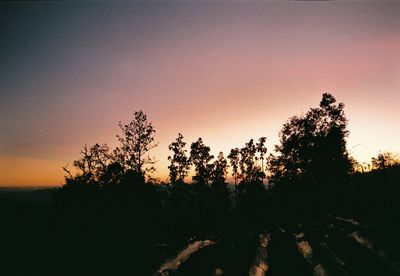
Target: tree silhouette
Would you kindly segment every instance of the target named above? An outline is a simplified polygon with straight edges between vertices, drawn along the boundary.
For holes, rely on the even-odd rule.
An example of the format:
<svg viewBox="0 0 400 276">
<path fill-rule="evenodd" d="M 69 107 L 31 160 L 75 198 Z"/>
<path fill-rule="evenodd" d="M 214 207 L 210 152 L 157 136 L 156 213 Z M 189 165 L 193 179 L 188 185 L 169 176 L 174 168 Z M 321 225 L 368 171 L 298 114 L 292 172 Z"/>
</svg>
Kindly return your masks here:
<svg viewBox="0 0 400 276">
<path fill-rule="evenodd" d="M 261 169 L 263 174 L 262 181 L 263 181 L 265 176 L 264 167 L 264 156 L 266 155 L 267 151 L 267 149 L 265 145 L 266 139 L 266 137 L 260 137 L 257 144 L 256 145 L 257 152 L 259 153 L 261 161 Z"/>
<path fill-rule="evenodd" d="M 76 185 L 90 185 L 92 186 L 101 187 L 108 183 L 107 178 L 110 176 L 107 174 L 108 168 L 112 163 L 112 154 L 107 144 L 101 144 L 96 143 L 96 144 L 89 148 L 86 144 L 80 152 L 82 156 L 80 159 L 73 161 L 73 166 L 76 168 L 77 172 L 75 176 L 73 176 L 70 170 L 66 166 L 62 169 L 69 175 L 65 176 L 66 182 L 65 188 L 76 188 Z"/>
<path fill-rule="evenodd" d="M 121 145 L 114 150 L 114 154 L 116 162 L 120 163 L 125 170 L 130 170 L 142 177 L 146 177 L 146 174 L 155 170 L 152 165 L 155 163 L 155 159 L 149 155 L 149 151 L 159 145 L 154 140 L 155 130 L 151 122 L 147 121 L 147 115 L 141 110 L 134 112 L 134 119 L 129 123 L 124 125 L 119 121 L 119 125 L 122 131 L 122 135 L 116 135 Z M 150 167 L 146 166 L 150 164 Z"/>
<path fill-rule="evenodd" d="M 81 159 L 74 161 L 74 166 L 80 169 L 81 174 L 91 174 L 97 181 L 105 170 L 111 160 L 111 154 L 109 151 L 109 147 L 105 144 L 100 145 L 96 143 L 96 144 L 89 148 L 88 148 L 86 144 L 81 152 L 83 156 Z"/>
<path fill-rule="evenodd" d="M 229 158 L 232 169 L 232 176 L 234 177 L 235 195 L 237 199 L 237 184 L 239 177 L 240 179 L 239 170 L 240 151 L 239 148 L 233 148 L 235 149 L 231 149 L 231 150 L 227 157 Z"/>
<path fill-rule="evenodd" d="M 385 152 L 384 153 L 380 153 L 377 157 L 373 157 L 371 161 L 372 167 L 372 169 L 377 170 L 383 170 L 386 168 L 397 166 L 400 166 L 400 159 L 398 155 L 398 154 L 393 153 L 389 152 Z"/>
<path fill-rule="evenodd" d="M 189 157 L 186 156 L 186 152 L 187 152 L 185 148 L 186 142 L 183 141 L 183 137 L 181 133 L 179 133 L 175 141 L 171 143 L 168 147 L 173 153 L 173 156 L 168 156 L 168 160 L 172 163 L 168 167 L 170 172 L 169 174 L 171 183 L 183 183 L 185 178 L 188 174 L 190 166 L 190 162 Z"/>
<path fill-rule="evenodd" d="M 228 162 L 221 151 L 212 165 L 211 178 L 211 186 L 208 203 L 209 205 L 208 210 L 209 208 L 208 216 L 210 217 L 210 221 L 220 232 L 225 224 L 230 205 L 229 192 L 226 181 L 227 170 L 228 168 Z"/>
<path fill-rule="evenodd" d="M 257 156 L 258 148 L 262 149 L 262 155 L 265 149 L 264 144 L 265 140 L 262 136 L 260 144 L 255 144 L 253 139 L 246 143 L 244 147 L 240 149 L 240 153 L 239 166 L 241 173 L 241 177 L 243 182 L 248 183 L 257 182 L 255 181 L 262 180 L 265 176 L 265 175 L 258 163 L 259 157 Z"/>
<path fill-rule="evenodd" d="M 217 158 L 213 163 L 211 175 L 212 184 L 213 186 L 217 186 L 224 185 L 225 183 L 226 176 L 228 167 L 228 163 L 224 156 L 222 152 L 220 152 L 217 157 Z"/>
<path fill-rule="evenodd" d="M 212 155 L 210 155 L 210 148 L 204 145 L 202 138 L 201 137 L 196 141 L 191 144 L 190 156 L 190 160 L 195 167 L 195 174 L 192 178 L 199 184 L 208 185 L 211 176 L 212 168 L 212 164 L 208 163 L 215 157 Z"/>
<path fill-rule="evenodd" d="M 348 136 L 347 125 L 347 120 L 344 114 L 344 103 L 335 104 L 336 100 L 331 94 L 326 93 L 322 95 L 322 99 L 318 108 L 312 108 L 304 115 L 291 117 L 284 125 L 280 133 L 280 145 L 275 145 L 276 156 L 270 155 L 269 162 L 269 166 L 271 175 L 270 180 L 273 183 L 301 182 L 303 185 L 307 184 L 311 191 L 315 191 L 323 189 L 330 184 L 337 184 L 343 181 L 351 170 L 351 162 L 346 147 L 346 137 Z"/>
<path fill-rule="evenodd" d="M 189 158 L 182 133 L 168 147 L 171 153 L 168 157 L 171 183 L 155 183 L 145 177 L 155 160 L 149 156 L 149 151 L 157 145 L 154 141 L 155 130 L 142 111 L 137 111 L 132 122 L 126 125 L 119 124 L 123 134 L 117 136 L 121 146 L 112 151 L 106 144 L 85 145 L 78 160 L 74 161 L 75 175 L 65 167 L 65 184 L 59 189 L 54 189 L 53 200 L 47 204 L 18 203 L 11 201 L 0 192 L 0 209 L 4 224 L 3 230 L 6 266 L 11 259 L 10 274 L 59 275 L 126 275 L 154 275 L 167 256 L 182 256 L 196 244 L 205 244 L 208 239 L 217 243 L 188 256 L 172 274 L 180 275 L 217 274 L 215 267 L 223 268 L 225 273 L 231 275 L 248 274 L 261 261 L 268 261 L 273 275 L 311 275 L 314 264 L 328 260 L 330 274 L 345 274 L 349 272 L 362 275 L 396 275 L 395 270 L 367 247 L 358 245 L 358 241 L 353 234 L 359 234 L 391 254 L 395 254 L 399 244 L 395 237 L 399 231 L 400 160 L 397 154 L 387 152 L 381 153 L 372 159 L 373 170 L 364 171 L 362 165 L 349 155 L 346 148 L 347 124 L 343 104 L 338 104 L 331 94 L 323 94 L 320 104 L 303 115 L 291 117 L 284 125 L 280 133 L 280 144 L 276 146 L 276 155 L 268 158 L 269 180 L 274 183 L 267 193 L 263 182 L 265 175 L 266 138 L 251 139 L 241 148 L 233 148 L 228 156 L 235 182 L 236 201 L 232 204 L 227 182 L 228 161 L 221 152 L 214 158 L 201 138 L 191 144 Z M 355 260 L 361 267 L 330 262 L 332 250 L 349 263 Z M 299 253 L 301 242 L 313 247 L 318 254 L 311 258 Z M 193 162 L 195 171 L 194 185 L 183 184 Z M 360 256 L 373 265 L 365 267 L 360 260 Z M 350 174 L 352 166 L 362 170 Z M 50 261 L 42 264 L 43 255 Z M 163 275 L 169 271 L 158 271 Z"/>
<path fill-rule="evenodd" d="M 238 161 L 240 180 L 238 187 L 238 192 L 236 200 L 239 219 L 242 223 L 250 227 L 257 225 L 262 224 L 262 214 L 264 210 L 266 199 L 266 191 L 262 181 L 265 176 L 259 163 L 260 158 L 258 155 L 258 149 L 260 149 L 263 155 L 265 151 L 264 143 L 266 138 L 262 137 L 259 144 L 254 143 L 254 139 L 250 139 L 243 148 L 231 150 L 231 159 L 234 163 Z"/>
</svg>

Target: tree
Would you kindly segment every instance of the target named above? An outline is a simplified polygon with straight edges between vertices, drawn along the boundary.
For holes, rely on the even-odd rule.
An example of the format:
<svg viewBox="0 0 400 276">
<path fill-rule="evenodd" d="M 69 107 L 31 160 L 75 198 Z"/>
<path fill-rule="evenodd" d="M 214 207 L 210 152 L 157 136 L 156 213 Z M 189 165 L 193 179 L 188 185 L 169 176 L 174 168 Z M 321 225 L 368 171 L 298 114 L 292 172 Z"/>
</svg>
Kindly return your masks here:
<svg viewBox="0 0 400 276">
<path fill-rule="evenodd" d="M 212 185 L 215 186 L 220 186 L 225 184 L 225 182 L 228 166 L 227 160 L 225 158 L 222 152 L 220 152 L 217 158 L 214 162 L 212 168 L 213 166 L 213 169 L 211 173 Z"/>
<path fill-rule="evenodd" d="M 234 177 L 235 185 L 235 191 L 237 196 L 236 187 L 239 179 L 241 183 L 252 183 L 260 181 L 262 183 L 265 177 L 264 168 L 264 157 L 268 149 L 265 146 L 266 137 L 259 137 L 258 143 L 254 143 L 254 140 L 252 139 L 241 149 L 237 148 L 231 149 L 228 158 L 230 159 L 230 163 L 232 167 L 232 176 Z M 259 164 L 259 160 L 261 160 L 261 167 Z"/>
<path fill-rule="evenodd" d="M 107 144 L 101 144 L 97 143 L 89 148 L 86 144 L 80 152 L 83 156 L 79 159 L 74 161 L 73 165 L 77 170 L 76 176 L 72 175 L 70 169 L 69 171 L 66 165 L 63 169 L 68 175 L 66 178 L 67 183 L 76 183 L 80 182 L 88 184 L 92 184 L 98 186 L 104 185 L 104 175 L 108 166 L 112 163 L 112 155 Z"/>
<path fill-rule="evenodd" d="M 271 175 L 270 181 L 276 184 L 280 182 L 300 182 L 304 184 L 311 185 L 313 190 L 323 187 L 325 185 L 342 182 L 351 171 L 351 162 L 346 147 L 346 138 L 348 135 L 347 124 L 347 120 L 344 113 L 344 103 L 335 104 L 337 100 L 330 94 L 326 93 L 322 95 L 322 99 L 318 108 L 311 108 L 306 114 L 292 117 L 285 123 L 279 135 L 280 139 L 280 145 L 275 145 L 276 156 L 270 154 L 269 161 L 269 166 Z"/>
<path fill-rule="evenodd" d="M 116 135 L 120 143 L 120 147 L 117 147 L 114 152 L 116 162 L 120 163 L 125 170 L 128 170 L 144 178 L 146 174 L 155 170 L 155 169 L 152 165 L 156 162 L 154 157 L 149 156 L 149 151 L 158 145 L 154 139 L 155 130 L 151 122 L 147 121 L 147 115 L 141 110 L 134 112 L 134 119 L 129 123 L 124 125 L 119 121 L 119 125 L 122 131 L 122 135 Z"/>
<path fill-rule="evenodd" d="M 249 183 L 256 182 L 263 179 L 265 175 L 258 163 L 259 158 L 257 155 L 258 147 L 264 147 L 263 143 L 259 144 L 262 146 L 257 146 L 252 138 L 247 144 L 246 142 L 245 147 L 240 149 L 240 153 L 239 166 L 241 173 L 242 182 Z M 260 138 L 262 142 L 265 140 Z"/>
<path fill-rule="evenodd" d="M 181 133 L 179 133 L 175 141 L 170 144 L 168 148 L 173 152 L 173 156 L 168 156 L 168 160 L 172 163 L 168 167 L 170 171 L 169 175 L 170 177 L 171 183 L 183 183 L 185 178 L 188 174 L 190 166 L 190 162 L 189 157 L 186 156 L 186 152 L 187 152 L 185 148 L 186 142 L 183 141 L 183 137 Z"/>
<path fill-rule="evenodd" d="M 372 167 L 372 169 L 377 170 L 383 170 L 383 169 L 395 166 L 400 166 L 400 160 L 399 155 L 394 153 L 389 152 L 385 152 L 383 153 L 379 153 L 377 157 L 373 157 L 371 161 Z"/>
<path fill-rule="evenodd" d="M 266 139 L 266 137 L 260 137 L 258 141 L 259 141 L 256 145 L 257 152 L 259 153 L 262 164 L 261 165 L 261 169 L 263 174 L 264 174 L 262 178 L 262 183 L 263 181 L 265 176 L 264 169 L 264 156 L 266 155 L 267 151 L 267 149 L 265 145 Z"/>
<path fill-rule="evenodd" d="M 232 175 L 234 178 L 235 192 L 236 198 L 237 196 L 237 184 L 239 177 L 240 179 L 239 172 L 239 164 L 240 152 L 239 148 L 235 148 L 233 149 L 232 149 L 227 157 L 229 158 L 232 169 Z"/>
<path fill-rule="evenodd" d="M 190 160 L 195 167 L 195 174 L 192 178 L 199 184 L 208 185 L 211 175 L 212 168 L 212 164 L 208 163 L 215 157 L 212 155 L 210 155 L 210 148 L 204 145 L 202 138 L 200 137 L 197 141 L 192 143 L 190 153 Z"/>
<path fill-rule="evenodd" d="M 221 230 L 226 224 L 227 215 L 229 211 L 230 203 L 229 195 L 230 195 L 226 181 L 227 170 L 228 168 L 228 163 L 222 152 L 219 152 L 218 156 L 212 165 L 211 178 L 211 188 L 208 194 L 208 200 L 209 208 L 208 216 L 211 220 L 210 223 L 217 229 Z"/>
<path fill-rule="evenodd" d="M 96 143 L 96 144 L 89 148 L 85 145 L 80 153 L 83 155 L 82 158 L 74 161 L 74 166 L 79 169 L 81 174 L 90 174 L 97 177 L 103 172 L 110 161 L 111 160 L 111 156 L 109 152 L 109 147 L 105 144 L 100 145 Z"/>
</svg>

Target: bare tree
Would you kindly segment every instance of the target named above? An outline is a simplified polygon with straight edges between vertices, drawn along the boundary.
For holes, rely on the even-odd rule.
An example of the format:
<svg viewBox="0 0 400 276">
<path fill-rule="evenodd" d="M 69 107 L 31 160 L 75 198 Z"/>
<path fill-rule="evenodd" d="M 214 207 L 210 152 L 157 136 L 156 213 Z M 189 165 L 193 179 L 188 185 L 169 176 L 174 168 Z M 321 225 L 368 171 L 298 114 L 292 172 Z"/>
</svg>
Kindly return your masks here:
<svg viewBox="0 0 400 276">
<path fill-rule="evenodd" d="M 125 170 L 130 170 L 144 177 L 147 173 L 155 171 L 153 164 L 156 162 L 154 157 L 149 155 L 150 150 L 154 148 L 158 145 L 154 139 L 155 130 L 151 122 L 147 121 L 147 115 L 141 110 L 134 112 L 134 119 L 129 123 L 124 125 L 119 121 L 119 125 L 122 131 L 122 135 L 116 135 L 120 143 L 120 147 L 117 147 L 114 151 L 116 161 L 120 163 Z"/>
</svg>

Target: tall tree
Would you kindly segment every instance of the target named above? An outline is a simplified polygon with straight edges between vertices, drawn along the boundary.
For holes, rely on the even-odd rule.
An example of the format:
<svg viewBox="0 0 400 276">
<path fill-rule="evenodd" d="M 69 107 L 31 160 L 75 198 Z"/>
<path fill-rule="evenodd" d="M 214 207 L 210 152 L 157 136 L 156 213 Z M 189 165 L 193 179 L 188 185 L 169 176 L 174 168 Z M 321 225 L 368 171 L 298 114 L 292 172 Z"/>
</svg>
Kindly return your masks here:
<svg viewBox="0 0 400 276">
<path fill-rule="evenodd" d="M 235 149 L 231 149 L 231 150 L 227 157 L 229 158 L 230 164 L 232 168 L 232 175 L 234 178 L 235 195 L 237 199 L 237 186 L 238 180 L 240 177 L 239 172 L 239 168 L 240 152 L 239 148 L 233 148 Z"/>
<path fill-rule="evenodd" d="M 257 146 L 252 138 L 248 143 L 246 143 L 244 147 L 240 149 L 240 155 L 239 166 L 241 173 L 242 181 L 248 183 L 255 182 L 264 178 L 264 174 L 261 169 L 258 163 L 259 158 L 257 155 Z"/>
<path fill-rule="evenodd" d="M 195 168 L 195 174 L 192 178 L 199 184 L 208 185 L 211 175 L 212 168 L 212 164 L 208 163 L 215 157 L 212 155 L 210 155 L 210 148 L 204 145 L 202 138 L 200 137 L 197 141 L 192 143 L 190 153 L 190 159 L 193 164 Z"/>
<path fill-rule="evenodd" d="M 304 115 L 291 117 L 284 125 L 280 133 L 280 144 L 275 146 L 276 156 L 270 155 L 269 162 L 270 173 L 271 173 L 270 181 L 274 183 L 283 182 L 298 181 L 321 187 L 326 184 L 336 182 L 342 182 L 351 170 L 351 163 L 346 147 L 346 138 L 348 135 L 347 124 L 347 120 L 344 113 L 344 103 L 335 104 L 337 100 L 330 94 L 326 93 L 322 95 L 322 99 L 318 108 L 312 108 Z"/>
<path fill-rule="evenodd" d="M 217 159 L 213 162 L 213 168 L 211 173 L 212 183 L 214 185 L 224 185 L 225 183 L 226 176 L 228 167 L 228 163 L 222 152 L 221 151 L 218 155 Z"/>
<path fill-rule="evenodd" d="M 210 192 L 207 194 L 208 198 L 209 210 L 208 215 L 210 218 L 210 223 L 219 230 L 223 229 L 226 224 L 227 215 L 229 211 L 230 203 L 230 195 L 228 187 L 226 182 L 226 178 L 228 166 L 228 161 L 224 156 L 222 152 L 220 152 L 217 157 L 212 164 L 211 181 L 212 179 Z"/>
<path fill-rule="evenodd" d="M 185 148 L 186 142 L 183 141 L 183 136 L 180 132 L 175 141 L 170 144 L 168 148 L 173 152 L 173 156 L 168 156 L 168 160 L 172 163 L 168 166 L 170 172 L 169 174 L 171 183 L 183 183 L 185 178 L 188 174 L 190 166 L 190 162 L 189 158 L 186 154 L 187 150 Z"/>
<path fill-rule="evenodd" d="M 261 161 L 261 170 L 263 174 L 262 179 L 262 183 L 265 177 L 264 156 L 266 155 L 267 151 L 267 149 L 265 145 L 266 139 L 266 137 L 260 137 L 258 141 L 258 143 L 256 143 L 256 147 L 257 151 L 259 154 Z"/>
<path fill-rule="evenodd" d="M 142 110 L 134 112 L 134 118 L 132 121 L 125 125 L 120 122 L 119 123 L 122 133 L 122 135 L 116 135 L 121 145 L 114 150 L 116 161 L 120 163 L 125 170 L 133 171 L 135 173 L 143 177 L 148 173 L 156 169 L 152 166 L 155 162 L 155 158 L 149 155 L 150 150 L 154 148 L 159 144 L 154 141 L 155 130 L 151 122 L 148 121 L 147 116 Z"/>
</svg>

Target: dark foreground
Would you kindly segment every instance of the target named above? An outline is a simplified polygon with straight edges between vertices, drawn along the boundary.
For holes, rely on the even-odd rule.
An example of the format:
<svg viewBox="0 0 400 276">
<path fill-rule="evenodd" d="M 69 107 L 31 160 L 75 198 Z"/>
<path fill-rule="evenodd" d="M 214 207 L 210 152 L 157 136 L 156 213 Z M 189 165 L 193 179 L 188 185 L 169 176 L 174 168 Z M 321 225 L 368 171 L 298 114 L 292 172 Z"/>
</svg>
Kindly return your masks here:
<svg viewBox="0 0 400 276">
<path fill-rule="evenodd" d="M 191 255 L 179 265 L 170 270 L 157 270 L 163 275 L 400 275 L 400 260 L 398 250 L 399 240 L 394 229 L 381 229 L 375 226 L 362 224 L 356 221 L 328 215 L 325 221 L 315 222 L 309 225 L 299 225 L 291 228 L 275 227 L 264 231 L 245 233 L 228 234 L 220 239 L 216 239 L 214 243 L 200 249 Z"/>
<path fill-rule="evenodd" d="M 173 239 L 159 238 L 147 243 L 140 238 L 146 235 L 131 230 L 134 225 L 114 229 L 112 221 L 104 221 L 102 225 L 90 223 L 92 218 L 88 217 L 79 223 L 75 220 L 68 222 L 64 216 L 62 222 L 54 219 L 55 214 L 46 200 L 40 204 L 36 198 L 46 198 L 46 190 L 35 194 L 35 201 L 31 202 L 10 196 L 2 197 L 0 210 L 2 219 L 1 235 L 2 275 L 273 275 L 400 275 L 399 225 L 395 223 L 364 223 L 358 220 L 327 214 L 320 218 L 303 224 L 281 225 L 271 225 L 249 229 L 245 227 L 231 227 L 222 233 L 206 236 L 183 236 Z M 155 235 L 163 232 L 163 228 L 154 230 Z"/>
</svg>

